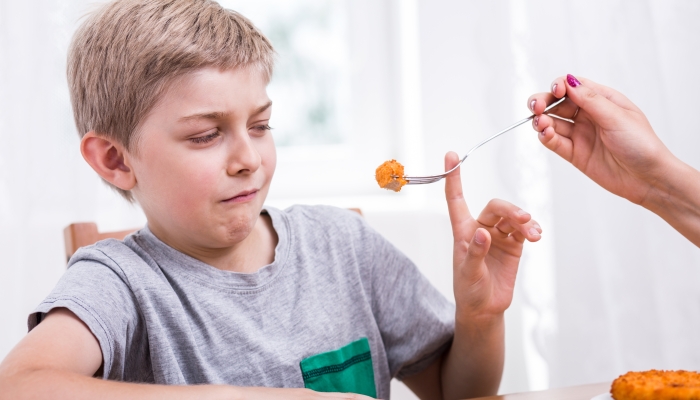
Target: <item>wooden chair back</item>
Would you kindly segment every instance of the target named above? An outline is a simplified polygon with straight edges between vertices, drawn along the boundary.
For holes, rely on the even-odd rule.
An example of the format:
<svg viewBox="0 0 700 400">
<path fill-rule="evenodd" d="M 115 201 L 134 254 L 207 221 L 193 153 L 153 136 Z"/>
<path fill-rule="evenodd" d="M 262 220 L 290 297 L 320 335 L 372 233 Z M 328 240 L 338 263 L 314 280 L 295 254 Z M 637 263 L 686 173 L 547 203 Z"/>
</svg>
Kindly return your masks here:
<svg viewBox="0 0 700 400">
<path fill-rule="evenodd" d="M 73 223 L 64 229 L 64 239 L 66 259 L 68 261 L 73 254 L 81 247 L 90 245 L 104 239 L 111 238 L 122 240 L 129 234 L 138 230 L 138 228 L 121 231 L 103 232 L 99 232 L 96 223 L 88 222 L 86 223 Z"/>
<path fill-rule="evenodd" d="M 104 232 L 99 232 L 96 223 L 88 222 L 86 223 L 73 223 L 64 229 L 64 239 L 66 260 L 68 261 L 77 250 L 81 247 L 91 245 L 101 240 L 111 238 L 122 240 L 128 235 L 138 230 L 138 228 L 120 231 Z M 349 209 L 361 215 L 363 214 L 359 208 L 351 208 Z"/>
</svg>

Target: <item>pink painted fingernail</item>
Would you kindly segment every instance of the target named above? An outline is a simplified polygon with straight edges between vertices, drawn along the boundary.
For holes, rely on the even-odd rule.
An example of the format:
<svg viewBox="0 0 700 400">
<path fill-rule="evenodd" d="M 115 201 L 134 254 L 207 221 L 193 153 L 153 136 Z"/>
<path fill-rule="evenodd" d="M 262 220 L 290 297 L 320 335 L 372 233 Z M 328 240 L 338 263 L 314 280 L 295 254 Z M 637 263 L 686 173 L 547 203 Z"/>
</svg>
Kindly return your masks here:
<svg viewBox="0 0 700 400">
<path fill-rule="evenodd" d="M 536 100 L 532 100 L 530 103 L 530 109 L 533 113 L 534 112 L 534 108 L 536 103 Z"/>
<path fill-rule="evenodd" d="M 539 134 L 543 139 L 545 136 L 545 130 L 541 130 L 543 131 L 539 132 Z"/>
<path fill-rule="evenodd" d="M 536 128 L 538 125 L 539 120 L 539 116 L 538 116 L 534 118 L 534 124 Z"/>
<path fill-rule="evenodd" d="M 581 85 L 581 82 L 576 79 L 573 75 L 569 74 L 567 74 L 567 83 L 572 87 L 576 87 Z"/>
<path fill-rule="evenodd" d="M 552 85 L 551 92 L 554 94 L 556 91 L 557 85 L 556 83 Z"/>
</svg>

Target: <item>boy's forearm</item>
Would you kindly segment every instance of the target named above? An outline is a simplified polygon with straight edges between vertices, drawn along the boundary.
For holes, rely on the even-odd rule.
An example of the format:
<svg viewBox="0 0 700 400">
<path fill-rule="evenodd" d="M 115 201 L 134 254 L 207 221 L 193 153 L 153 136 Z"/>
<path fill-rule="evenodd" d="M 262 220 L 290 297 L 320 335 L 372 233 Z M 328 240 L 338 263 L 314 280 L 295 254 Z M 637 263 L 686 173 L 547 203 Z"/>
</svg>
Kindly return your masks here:
<svg viewBox="0 0 700 400">
<path fill-rule="evenodd" d="M 642 205 L 662 218 L 680 233 L 700 248 L 700 172 L 678 159 L 673 158 L 664 174 L 653 183 L 648 195 Z"/>
<path fill-rule="evenodd" d="M 503 315 L 479 321 L 473 320 L 460 321 L 458 316 L 455 326 L 455 334 L 453 343 L 450 350 L 444 359 L 441 372 L 443 399 L 457 399 L 495 395 L 500 384 L 504 362 L 504 322 Z"/>
<path fill-rule="evenodd" d="M 45 369 L 19 373 L 8 376 L 0 376 L 0 400 L 11 399 L 48 398 L 60 400 L 65 399 L 149 399 L 203 399 L 233 399 L 238 398 L 236 388 L 219 385 L 173 386 L 118 382 L 88 377 L 75 373 Z"/>
</svg>

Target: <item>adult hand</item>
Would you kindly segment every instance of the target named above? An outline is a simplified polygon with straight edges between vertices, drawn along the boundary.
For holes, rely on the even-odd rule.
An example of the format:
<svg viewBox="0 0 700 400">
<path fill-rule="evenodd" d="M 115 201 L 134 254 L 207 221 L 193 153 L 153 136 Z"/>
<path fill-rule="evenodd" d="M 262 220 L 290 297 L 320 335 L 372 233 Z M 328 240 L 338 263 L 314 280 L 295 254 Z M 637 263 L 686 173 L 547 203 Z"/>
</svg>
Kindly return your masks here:
<svg viewBox="0 0 700 400">
<path fill-rule="evenodd" d="M 658 138 L 641 110 L 619 92 L 584 78 L 578 79 L 570 75 L 556 79 L 552 84 L 551 93 L 542 93 L 531 96 L 528 100 L 528 106 L 537 115 L 533 120 L 533 126 L 540 134 L 540 140 L 548 148 L 564 158 L 605 189 L 644 207 L 657 214 L 697 246 L 700 245 L 700 172 L 675 157 Z M 568 99 L 552 110 L 552 114 L 573 120 L 573 123 L 542 114 L 547 104 L 566 95 Z"/>
<path fill-rule="evenodd" d="M 540 142 L 572 164 L 590 178 L 607 190 L 638 204 L 643 204 L 658 180 L 663 179 L 675 158 L 659 139 L 642 111 L 622 94 L 612 89 L 584 78 L 578 79 L 569 74 L 552 82 L 551 93 L 539 93 L 528 98 L 528 106 L 537 116 L 533 121 L 533 126 L 540 134 Z M 574 119 L 573 123 L 542 114 L 546 105 L 566 95 L 567 100 L 549 112 L 564 118 Z"/>
</svg>

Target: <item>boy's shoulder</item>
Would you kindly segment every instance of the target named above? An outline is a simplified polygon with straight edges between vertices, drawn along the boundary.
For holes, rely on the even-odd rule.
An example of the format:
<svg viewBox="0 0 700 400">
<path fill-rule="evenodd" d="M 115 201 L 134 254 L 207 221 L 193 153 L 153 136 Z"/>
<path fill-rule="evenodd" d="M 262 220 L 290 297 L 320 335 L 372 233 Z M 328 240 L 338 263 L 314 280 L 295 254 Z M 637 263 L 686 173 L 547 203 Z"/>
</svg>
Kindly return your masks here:
<svg viewBox="0 0 700 400">
<path fill-rule="evenodd" d="M 91 245 L 79 248 L 70 259 L 67 266 L 69 270 L 76 264 L 91 263 L 97 263 L 102 264 L 118 272 L 123 272 L 119 265 L 137 262 L 143 262 L 142 258 L 136 253 L 132 247 L 127 245 L 128 236 L 124 241 L 113 239 L 107 239 L 99 241 Z"/>
<path fill-rule="evenodd" d="M 130 287 L 137 282 L 144 285 L 149 286 L 162 280 L 162 273 L 157 263 L 154 259 L 150 248 L 154 245 L 148 240 L 144 240 L 144 236 L 152 235 L 146 227 L 127 236 L 124 240 L 106 239 L 78 249 L 68 262 L 66 274 L 82 279 L 89 277 L 96 279 L 107 279 L 115 282 L 119 281 L 126 287 Z"/>
</svg>

